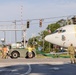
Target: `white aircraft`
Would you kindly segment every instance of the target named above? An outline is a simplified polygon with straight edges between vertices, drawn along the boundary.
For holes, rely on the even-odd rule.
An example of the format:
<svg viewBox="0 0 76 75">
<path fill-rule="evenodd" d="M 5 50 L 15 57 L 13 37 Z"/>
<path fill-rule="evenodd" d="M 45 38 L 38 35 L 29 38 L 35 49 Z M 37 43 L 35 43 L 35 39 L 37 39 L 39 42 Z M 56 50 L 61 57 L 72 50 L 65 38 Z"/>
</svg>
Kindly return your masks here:
<svg viewBox="0 0 76 75">
<path fill-rule="evenodd" d="M 75 48 L 76 46 L 76 25 L 72 24 L 71 25 L 67 25 L 59 28 L 53 33 L 49 35 L 48 34 L 45 38 L 45 40 L 53 44 L 55 44 L 63 47 L 67 47 L 72 43 Z"/>
</svg>

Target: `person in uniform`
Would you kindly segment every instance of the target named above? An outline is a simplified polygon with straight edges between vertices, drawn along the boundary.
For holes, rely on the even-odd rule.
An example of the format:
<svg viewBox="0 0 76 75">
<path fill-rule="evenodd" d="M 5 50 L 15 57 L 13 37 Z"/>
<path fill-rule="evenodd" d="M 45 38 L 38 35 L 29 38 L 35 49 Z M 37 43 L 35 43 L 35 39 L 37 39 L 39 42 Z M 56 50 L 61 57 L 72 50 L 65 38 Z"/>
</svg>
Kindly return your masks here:
<svg viewBox="0 0 76 75">
<path fill-rule="evenodd" d="M 70 59 L 71 63 L 75 63 L 75 47 L 74 49 L 73 44 L 70 44 L 69 48 L 68 46 L 68 52 L 70 56 Z"/>
<path fill-rule="evenodd" d="M 33 54 L 32 55 L 33 47 L 29 45 L 27 49 L 28 49 L 28 57 L 31 58 L 32 58 Z"/>
<path fill-rule="evenodd" d="M 6 59 L 7 55 L 7 49 L 8 51 L 7 46 L 4 45 L 3 47 L 2 54 L 2 58 Z"/>
</svg>

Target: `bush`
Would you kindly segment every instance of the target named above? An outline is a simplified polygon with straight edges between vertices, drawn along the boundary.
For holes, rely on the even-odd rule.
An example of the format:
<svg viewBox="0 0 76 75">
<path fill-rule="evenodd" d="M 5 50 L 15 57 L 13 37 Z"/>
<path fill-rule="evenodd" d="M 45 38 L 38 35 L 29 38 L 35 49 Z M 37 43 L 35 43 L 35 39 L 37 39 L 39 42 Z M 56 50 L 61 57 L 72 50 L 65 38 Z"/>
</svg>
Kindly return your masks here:
<svg viewBox="0 0 76 75">
<path fill-rule="evenodd" d="M 50 51 L 48 47 L 47 49 L 43 51 L 46 53 L 50 53 L 51 49 Z"/>
<path fill-rule="evenodd" d="M 58 49 L 54 49 L 54 52 L 59 52 L 59 50 Z"/>
</svg>

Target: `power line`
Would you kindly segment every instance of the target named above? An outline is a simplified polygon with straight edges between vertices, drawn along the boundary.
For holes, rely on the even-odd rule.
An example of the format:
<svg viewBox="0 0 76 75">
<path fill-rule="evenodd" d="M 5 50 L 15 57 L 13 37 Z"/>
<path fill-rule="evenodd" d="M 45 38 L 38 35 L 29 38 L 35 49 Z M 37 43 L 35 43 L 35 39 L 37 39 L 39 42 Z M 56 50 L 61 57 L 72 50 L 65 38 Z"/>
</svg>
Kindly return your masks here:
<svg viewBox="0 0 76 75">
<path fill-rule="evenodd" d="M 29 19 L 30 21 L 43 19 L 43 20 L 50 19 L 61 18 L 73 16 L 76 16 L 74 15 L 67 15 L 69 16 L 64 16 L 52 17 L 46 18 L 34 19 Z M 28 20 L 24 20 L 22 21 L 26 21 Z"/>
<path fill-rule="evenodd" d="M 22 17 L 21 20 L 16 20 L 16 22 L 26 21 L 30 20 L 28 21 L 40 20 L 41 19 L 46 20 L 51 19 L 62 18 L 67 17 L 74 16 L 76 15 L 70 15 L 66 16 L 62 16 L 54 17 L 44 18 L 34 19 L 30 19 L 22 20 Z M 1 22 L 13 22 L 15 20 L 10 20 L 8 21 L 0 21 Z M 21 18 L 22 16 L 22 11 L 21 13 Z M 22 8 L 21 7 L 21 9 L 22 9 Z"/>
</svg>

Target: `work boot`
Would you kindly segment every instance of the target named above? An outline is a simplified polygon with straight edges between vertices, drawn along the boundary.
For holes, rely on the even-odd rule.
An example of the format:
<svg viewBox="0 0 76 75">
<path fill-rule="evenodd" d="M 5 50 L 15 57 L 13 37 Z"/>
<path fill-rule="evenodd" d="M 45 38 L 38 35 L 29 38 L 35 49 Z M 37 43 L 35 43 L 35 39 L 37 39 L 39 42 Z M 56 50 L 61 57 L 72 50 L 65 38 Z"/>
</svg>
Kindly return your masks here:
<svg viewBox="0 0 76 75">
<path fill-rule="evenodd" d="M 74 59 L 74 64 L 76 64 L 75 60 Z"/>
<path fill-rule="evenodd" d="M 71 64 L 73 64 L 73 62 L 71 60 Z"/>
</svg>

